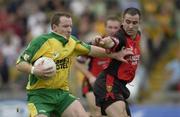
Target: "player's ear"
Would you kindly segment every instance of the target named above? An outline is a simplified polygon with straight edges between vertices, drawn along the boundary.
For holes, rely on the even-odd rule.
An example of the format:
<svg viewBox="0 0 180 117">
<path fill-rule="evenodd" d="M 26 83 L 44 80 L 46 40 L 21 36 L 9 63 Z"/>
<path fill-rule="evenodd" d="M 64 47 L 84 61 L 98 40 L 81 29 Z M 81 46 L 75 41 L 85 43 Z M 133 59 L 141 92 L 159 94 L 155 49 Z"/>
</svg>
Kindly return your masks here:
<svg viewBox="0 0 180 117">
<path fill-rule="evenodd" d="M 52 30 L 56 30 L 57 26 L 58 25 L 54 24 L 52 26 Z"/>
</svg>

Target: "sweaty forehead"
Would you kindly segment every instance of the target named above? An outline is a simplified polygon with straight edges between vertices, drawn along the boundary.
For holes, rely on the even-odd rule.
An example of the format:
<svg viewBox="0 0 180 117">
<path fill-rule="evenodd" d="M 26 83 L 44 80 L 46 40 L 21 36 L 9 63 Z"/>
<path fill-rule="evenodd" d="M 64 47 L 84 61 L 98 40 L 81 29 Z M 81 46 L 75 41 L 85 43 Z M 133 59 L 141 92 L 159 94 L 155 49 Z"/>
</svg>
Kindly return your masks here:
<svg viewBox="0 0 180 117">
<path fill-rule="evenodd" d="M 139 15 L 138 14 L 134 15 L 127 14 L 124 16 L 124 20 L 137 21 L 139 21 Z"/>
<path fill-rule="evenodd" d="M 120 22 L 116 20 L 108 20 L 107 23 L 107 25 L 118 25 L 116 26 L 120 25 Z"/>
<path fill-rule="evenodd" d="M 68 21 L 68 23 L 72 22 L 72 19 L 69 17 L 62 16 L 61 18 L 60 16 L 60 23 L 67 23 Z"/>
</svg>

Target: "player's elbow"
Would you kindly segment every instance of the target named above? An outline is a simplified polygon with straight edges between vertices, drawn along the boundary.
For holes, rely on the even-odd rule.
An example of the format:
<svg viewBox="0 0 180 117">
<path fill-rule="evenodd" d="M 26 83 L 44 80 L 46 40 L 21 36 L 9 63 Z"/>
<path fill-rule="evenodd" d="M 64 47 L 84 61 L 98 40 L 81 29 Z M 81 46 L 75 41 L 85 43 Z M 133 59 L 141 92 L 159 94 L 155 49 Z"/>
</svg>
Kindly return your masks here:
<svg viewBox="0 0 180 117">
<path fill-rule="evenodd" d="M 21 71 L 22 67 L 25 66 L 24 62 L 20 62 L 16 63 L 16 69 L 19 71 Z"/>
<path fill-rule="evenodd" d="M 19 72 L 20 70 L 20 63 L 17 63 L 16 66 L 16 68 Z"/>
</svg>

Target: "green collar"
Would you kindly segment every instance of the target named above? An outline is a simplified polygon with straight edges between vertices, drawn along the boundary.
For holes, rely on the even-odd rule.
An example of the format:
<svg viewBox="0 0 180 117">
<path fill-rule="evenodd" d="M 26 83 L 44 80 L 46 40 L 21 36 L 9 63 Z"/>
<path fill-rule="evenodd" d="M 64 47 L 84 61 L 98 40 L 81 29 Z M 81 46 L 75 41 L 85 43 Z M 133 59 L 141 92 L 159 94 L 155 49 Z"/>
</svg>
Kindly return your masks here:
<svg viewBox="0 0 180 117">
<path fill-rule="evenodd" d="M 68 41 L 63 35 L 58 34 L 54 32 L 50 32 L 51 36 L 52 34 L 53 36 L 54 37 L 59 40 L 59 41 L 63 43 L 64 46 Z"/>
</svg>

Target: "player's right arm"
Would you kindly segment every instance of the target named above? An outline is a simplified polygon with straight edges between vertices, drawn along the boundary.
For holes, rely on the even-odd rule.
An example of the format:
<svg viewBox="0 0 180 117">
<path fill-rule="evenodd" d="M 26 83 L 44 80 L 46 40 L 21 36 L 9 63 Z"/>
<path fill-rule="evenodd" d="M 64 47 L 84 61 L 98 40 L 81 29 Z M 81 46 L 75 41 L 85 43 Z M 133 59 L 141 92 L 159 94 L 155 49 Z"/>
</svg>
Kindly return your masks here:
<svg viewBox="0 0 180 117">
<path fill-rule="evenodd" d="M 30 74 L 31 72 L 31 70 L 33 66 L 30 64 L 24 61 L 22 61 L 16 64 L 16 66 L 17 70 L 24 73 Z"/>
<path fill-rule="evenodd" d="M 34 41 L 31 41 L 27 47 L 21 54 L 18 58 L 17 62 L 16 63 L 16 67 L 18 71 L 29 74 L 33 74 L 31 72 L 35 71 L 32 69 L 34 69 L 32 63 L 33 54 L 32 54 L 36 45 Z"/>
<path fill-rule="evenodd" d="M 48 77 L 48 76 L 52 71 L 52 69 L 49 69 L 41 67 L 41 65 L 33 66 L 33 64 L 35 61 L 36 60 L 43 55 L 46 50 L 43 48 L 45 50 L 41 51 L 41 54 L 36 54 L 40 52 L 38 51 L 42 49 L 41 48 L 42 44 L 45 45 L 43 42 L 43 38 L 39 37 L 40 38 L 34 39 L 32 40 L 28 46 L 21 54 L 18 59 L 16 63 L 16 67 L 18 71 L 29 74 L 33 74 L 39 76 Z"/>
<path fill-rule="evenodd" d="M 44 68 L 43 69 L 42 64 L 36 65 L 38 66 L 33 66 L 27 62 L 23 61 L 21 61 L 21 62 L 16 64 L 16 67 L 18 71 L 29 74 L 33 74 L 39 76 L 43 78 L 49 77 L 52 72 L 53 74 L 53 69 L 49 68 Z"/>
</svg>

